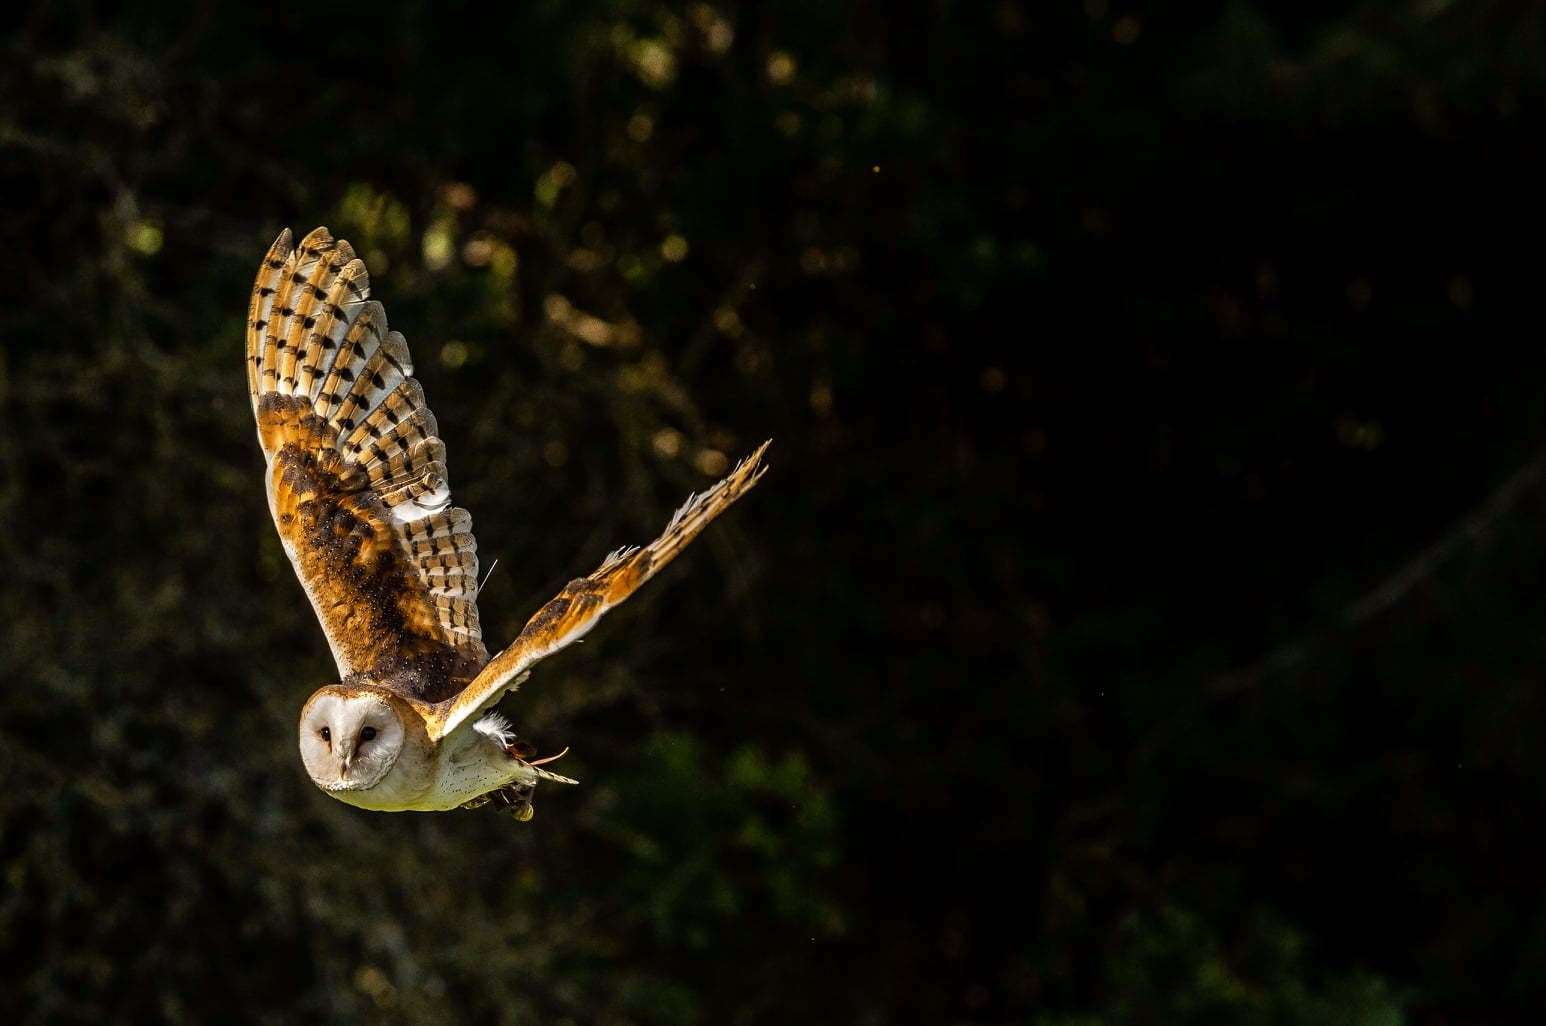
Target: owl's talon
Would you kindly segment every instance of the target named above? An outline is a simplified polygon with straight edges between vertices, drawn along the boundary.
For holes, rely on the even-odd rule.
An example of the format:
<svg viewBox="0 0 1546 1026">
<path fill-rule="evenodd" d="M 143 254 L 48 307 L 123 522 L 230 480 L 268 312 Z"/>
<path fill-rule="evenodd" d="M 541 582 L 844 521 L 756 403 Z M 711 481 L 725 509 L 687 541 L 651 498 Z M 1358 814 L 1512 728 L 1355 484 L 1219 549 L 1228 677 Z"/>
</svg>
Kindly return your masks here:
<svg viewBox="0 0 1546 1026">
<path fill-rule="evenodd" d="M 497 801 L 503 811 L 519 822 L 528 822 L 534 817 L 534 809 L 530 798 L 535 785 L 510 785 L 489 793 L 486 798 Z"/>
</svg>

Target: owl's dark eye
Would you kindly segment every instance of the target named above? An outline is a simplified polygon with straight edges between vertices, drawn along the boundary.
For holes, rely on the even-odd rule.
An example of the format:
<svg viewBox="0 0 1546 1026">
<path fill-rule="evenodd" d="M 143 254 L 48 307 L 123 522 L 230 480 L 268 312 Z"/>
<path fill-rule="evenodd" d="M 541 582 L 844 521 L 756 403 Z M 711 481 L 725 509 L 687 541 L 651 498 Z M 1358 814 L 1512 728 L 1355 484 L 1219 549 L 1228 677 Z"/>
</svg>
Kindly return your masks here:
<svg viewBox="0 0 1546 1026">
<path fill-rule="evenodd" d="M 360 737 L 361 741 L 368 741 L 373 740 L 377 734 L 376 728 L 369 726 L 365 726 L 361 732 Z"/>
<path fill-rule="evenodd" d="M 330 727 L 323 726 L 320 731 L 320 735 L 323 740 L 330 743 L 331 739 Z"/>
</svg>

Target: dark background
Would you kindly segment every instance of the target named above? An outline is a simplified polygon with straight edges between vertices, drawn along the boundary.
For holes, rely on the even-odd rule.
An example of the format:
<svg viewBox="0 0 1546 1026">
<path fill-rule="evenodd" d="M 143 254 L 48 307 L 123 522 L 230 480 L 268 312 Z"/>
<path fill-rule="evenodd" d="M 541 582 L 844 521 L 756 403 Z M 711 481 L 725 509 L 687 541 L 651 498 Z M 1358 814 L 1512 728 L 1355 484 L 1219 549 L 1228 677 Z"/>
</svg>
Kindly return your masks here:
<svg viewBox="0 0 1546 1026">
<path fill-rule="evenodd" d="M 500 6 L 43 4 L 8 17 L 0 73 L 0 1000 L 19 1023 L 478 1023 L 1441 1024 L 1526 1022 L 1545 1007 L 1546 619 L 1546 349 L 1541 343 L 1546 97 L 1546 17 L 1538 3 L 796 3 L 545 0 Z M 354 243 L 413 352 L 492 577 L 480 603 L 491 648 L 509 639 L 538 604 L 616 545 L 650 539 L 681 500 L 769 435 L 771 474 L 679 562 L 579 646 L 549 661 L 504 709 L 583 786 L 540 791 L 530 825 L 483 812 L 390 816 L 350 810 L 311 787 L 293 750 L 298 706 L 334 666 L 269 523 L 242 368 L 243 319 L 255 265 L 280 228 L 321 224 Z"/>
</svg>

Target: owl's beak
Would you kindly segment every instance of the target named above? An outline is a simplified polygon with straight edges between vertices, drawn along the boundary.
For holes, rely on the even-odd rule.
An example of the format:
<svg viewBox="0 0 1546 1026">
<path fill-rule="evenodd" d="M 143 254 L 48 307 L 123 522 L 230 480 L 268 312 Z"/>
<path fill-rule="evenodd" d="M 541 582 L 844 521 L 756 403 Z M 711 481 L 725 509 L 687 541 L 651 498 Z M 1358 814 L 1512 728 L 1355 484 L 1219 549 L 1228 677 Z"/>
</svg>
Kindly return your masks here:
<svg viewBox="0 0 1546 1026">
<path fill-rule="evenodd" d="M 353 750 L 345 752 L 342 759 L 339 775 L 341 781 L 347 774 L 352 762 Z"/>
</svg>

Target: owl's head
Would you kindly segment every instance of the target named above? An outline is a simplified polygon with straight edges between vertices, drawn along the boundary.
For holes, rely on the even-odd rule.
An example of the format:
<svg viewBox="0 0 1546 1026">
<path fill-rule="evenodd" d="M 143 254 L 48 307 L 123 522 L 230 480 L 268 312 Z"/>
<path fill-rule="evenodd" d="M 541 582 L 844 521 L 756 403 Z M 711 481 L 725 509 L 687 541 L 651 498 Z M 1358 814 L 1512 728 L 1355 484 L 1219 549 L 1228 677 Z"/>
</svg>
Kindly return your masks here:
<svg viewBox="0 0 1546 1026">
<path fill-rule="evenodd" d="M 395 764 L 405 745 L 405 730 L 398 712 L 386 697 L 372 689 L 330 684 L 318 690 L 303 708 L 300 723 L 299 748 L 306 770 L 318 787 L 331 792 L 368 790 L 381 782 Z"/>
</svg>

